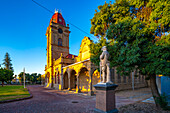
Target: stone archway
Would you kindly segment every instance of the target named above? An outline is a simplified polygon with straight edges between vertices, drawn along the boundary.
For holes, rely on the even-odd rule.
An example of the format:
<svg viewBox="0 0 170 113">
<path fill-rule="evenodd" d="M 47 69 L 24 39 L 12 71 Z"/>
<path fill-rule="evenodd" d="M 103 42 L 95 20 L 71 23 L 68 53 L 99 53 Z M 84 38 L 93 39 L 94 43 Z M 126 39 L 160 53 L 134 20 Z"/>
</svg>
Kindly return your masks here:
<svg viewBox="0 0 170 113">
<path fill-rule="evenodd" d="M 90 86 L 89 82 L 92 82 L 89 80 L 90 76 L 89 78 L 89 73 L 87 69 L 88 68 L 83 67 L 82 69 L 81 67 L 81 71 L 80 69 L 78 80 L 79 78 L 79 90 L 82 92 L 86 92 L 90 91 Z"/>
<path fill-rule="evenodd" d="M 76 91 L 77 83 L 77 75 L 75 70 L 73 70 L 71 71 L 70 80 L 70 87 L 73 91 L 75 89 Z"/>
<path fill-rule="evenodd" d="M 50 75 L 49 71 L 47 74 L 47 83 L 49 83 Z"/>
<path fill-rule="evenodd" d="M 101 82 L 100 79 L 100 73 L 97 69 L 93 71 L 92 78 L 92 86 L 100 82 Z M 92 88 L 93 92 L 95 89 L 93 86 Z M 102 74 L 101 76 L 101 81 L 102 79 Z"/>
<path fill-rule="evenodd" d="M 66 72 L 64 73 L 63 82 L 63 89 L 68 89 L 68 73 Z"/>
<path fill-rule="evenodd" d="M 50 77 L 50 73 L 48 72 L 45 76 L 45 86 L 48 86 L 49 81 Z"/>
</svg>

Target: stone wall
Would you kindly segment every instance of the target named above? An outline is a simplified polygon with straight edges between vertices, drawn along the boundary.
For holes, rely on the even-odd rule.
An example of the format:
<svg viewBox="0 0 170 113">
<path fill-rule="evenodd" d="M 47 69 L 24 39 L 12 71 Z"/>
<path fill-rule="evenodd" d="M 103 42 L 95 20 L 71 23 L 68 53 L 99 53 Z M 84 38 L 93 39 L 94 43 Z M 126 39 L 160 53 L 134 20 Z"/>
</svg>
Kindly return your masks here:
<svg viewBox="0 0 170 113">
<path fill-rule="evenodd" d="M 132 73 L 128 76 L 121 76 L 119 73 L 118 75 L 115 68 L 113 68 L 112 67 L 111 72 L 112 82 L 113 80 L 114 84 L 116 84 L 119 86 L 115 89 L 118 90 L 124 90 L 131 89 L 133 88 L 132 85 L 133 87 L 132 82 L 133 80 Z M 139 88 L 146 87 L 147 85 L 147 83 L 145 79 L 145 76 L 138 73 L 139 72 L 134 72 L 134 87 L 135 88 Z M 139 75 L 137 76 L 135 76 L 135 75 Z"/>
<path fill-rule="evenodd" d="M 118 88 L 117 86 L 116 91 L 125 90 L 131 89 L 133 88 L 132 85 L 132 80 L 133 76 L 132 78 L 132 73 L 128 76 L 122 76 L 116 72 L 115 68 L 112 68 L 111 71 L 111 78 L 113 83 L 118 85 Z M 136 72 L 134 72 L 134 74 L 135 76 L 135 74 L 139 76 L 136 76 L 136 78 L 134 75 L 134 88 L 136 89 L 137 88 L 141 88 L 149 86 L 147 85 L 147 81 L 145 80 L 145 76 L 140 74 Z M 97 73 L 98 75 L 93 74 L 92 81 L 92 85 L 94 85 L 100 82 L 100 77 L 99 72 Z M 95 92 L 95 88 L 93 86 L 92 90 Z"/>
</svg>

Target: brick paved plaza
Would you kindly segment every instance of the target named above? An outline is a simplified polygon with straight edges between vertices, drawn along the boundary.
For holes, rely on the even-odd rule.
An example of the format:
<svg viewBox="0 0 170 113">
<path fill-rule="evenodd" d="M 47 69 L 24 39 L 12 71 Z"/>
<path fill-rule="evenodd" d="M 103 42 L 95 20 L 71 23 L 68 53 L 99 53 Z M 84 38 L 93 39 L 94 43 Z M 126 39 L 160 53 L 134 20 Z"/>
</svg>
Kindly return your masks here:
<svg viewBox="0 0 170 113">
<path fill-rule="evenodd" d="M 33 98 L 26 100 L 18 101 L 9 103 L 5 103 L 0 105 L 0 113 L 28 113 L 32 112 L 36 113 L 40 112 L 45 113 L 45 112 L 56 113 L 86 113 L 84 112 L 91 113 L 89 112 L 93 113 L 93 111 L 95 107 L 95 96 L 88 96 L 85 94 L 75 94 L 72 92 L 68 92 L 60 91 L 49 89 L 43 88 L 42 86 L 34 85 L 30 85 L 32 86 L 27 86 L 33 95 Z M 151 97 L 151 93 L 149 88 L 141 88 L 143 89 L 138 89 L 134 91 L 130 90 L 124 91 L 120 91 L 116 93 L 116 105 L 119 110 L 119 106 L 120 107 L 125 105 L 134 103 L 145 99 Z"/>
</svg>

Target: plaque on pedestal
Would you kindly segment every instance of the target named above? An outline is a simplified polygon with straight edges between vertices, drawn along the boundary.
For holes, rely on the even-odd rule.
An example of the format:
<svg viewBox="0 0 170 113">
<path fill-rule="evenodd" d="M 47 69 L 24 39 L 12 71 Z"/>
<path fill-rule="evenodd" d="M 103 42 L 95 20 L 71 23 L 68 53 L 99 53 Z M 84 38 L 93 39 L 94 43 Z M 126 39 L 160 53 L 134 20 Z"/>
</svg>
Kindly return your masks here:
<svg viewBox="0 0 170 113">
<path fill-rule="evenodd" d="M 95 111 L 101 113 L 118 113 L 118 110 L 116 109 L 115 102 L 115 90 L 118 85 L 114 84 L 104 83 L 99 83 L 95 85 L 94 86 L 96 90 L 96 106 Z"/>
</svg>

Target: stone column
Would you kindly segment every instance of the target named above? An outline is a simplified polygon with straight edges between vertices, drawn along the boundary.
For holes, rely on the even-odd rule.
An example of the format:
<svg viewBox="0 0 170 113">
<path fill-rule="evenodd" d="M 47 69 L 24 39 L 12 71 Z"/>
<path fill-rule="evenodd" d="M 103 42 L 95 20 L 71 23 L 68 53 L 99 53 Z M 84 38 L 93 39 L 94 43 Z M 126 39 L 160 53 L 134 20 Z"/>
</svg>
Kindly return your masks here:
<svg viewBox="0 0 170 113">
<path fill-rule="evenodd" d="M 51 88 L 54 88 L 54 80 L 53 82 L 54 78 L 52 74 L 51 79 Z"/>
<path fill-rule="evenodd" d="M 81 92 L 79 86 L 79 72 L 77 75 L 77 89 L 76 89 L 78 92 L 79 94 Z"/>
<path fill-rule="evenodd" d="M 64 88 L 63 84 L 64 86 L 63 81 L 63 70 L 61 66 L 61 70 L 60 79 L 61 83 L 60 81 L 61 87 L 62 90 Z"/>
<path fill-rule="evenodd" d="M 134 72 L 132 72 L 132 79 L 131 77 L 132 81 L 132 88 L 134 91 L 135 85 L 135 81 L 134 76 Z"/>
<path fill-rule="evenodd" d="M 72 71 L 68 71 L 68 90 L 71 90 L 71 73 L 70 72 Z"/>
<path fill-rule="evenodd" d="M 64 86 L 63 81 L 63 57 L 64 59 L 63 54 L 62 52 L 60 57 L 61 59 L 61 89 L 65 88 L 64 87 L 63 84 Z"/>
<path fill-rule="evenodd" d="M 139 76 L 139 70 L 137 70 L 136 74 L 138 75 L 137 78 L 137 83 L 140 83 L 140 76 L 139 78 L 140 74 Z"/>
<path fill-rule="evenodd" d="M 90 80 L 89 84 L 90 92 L 89 90 L 88 95 L 92 96 L 94 93 L 92 90 L 92 86 L 93 88 L 92 83 L 92 76 L 93 72 L 92 74 L 92 69 L 89 69 L 89 82 Z"/>
<path fill-rule="evenodd" d="M 141 74 L 139 73 L 138 72 L 139 76 L 139 83 L 141 83 Z"/>
<path fill-rule="evenodd" d="M 118 85 L 105 83 L 103 84 L 98 84 L 94 85 L 95 88 L 97 93 L 96 94 L 96 106 L 95 111 L 101 113 L 118 113 L 118 110 L 116 109 L 115 98 L 115 90 Z"/>
<path fill-rule="evenodd" d="M 120 74 L 121 80 L 121 84 L 125 83 L 124 82 L 124 76 L 123 78 L 124 74 L 123 76 L 121 75 Z"/>
<path fill-rule="evenodd" d="M 64 87 L 63 84 L 64 86 L 63 81 L 63 74 L 60 73 L 60 77 L 59 75 L 60 79 L 60 83 L 61 87 L 60 86 L 61 90 L 60 88 L 61 91 Z"/>
</svg>

